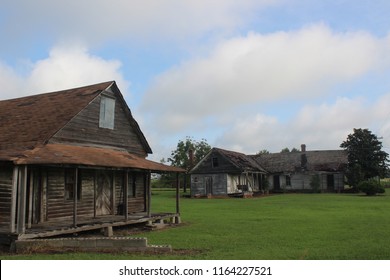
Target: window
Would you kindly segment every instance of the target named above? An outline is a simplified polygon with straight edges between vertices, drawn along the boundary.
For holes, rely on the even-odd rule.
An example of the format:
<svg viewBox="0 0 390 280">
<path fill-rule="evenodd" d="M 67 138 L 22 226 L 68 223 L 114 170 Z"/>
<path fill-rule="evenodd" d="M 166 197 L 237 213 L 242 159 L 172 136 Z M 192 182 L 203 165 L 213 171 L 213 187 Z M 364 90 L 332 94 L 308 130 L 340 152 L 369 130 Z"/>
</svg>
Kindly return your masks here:
<svg viewBox="0 0 390 280">
<path fill-rule="evenodd" d="M 115 108 L 115 99 L 105 96 L 101 96 L 100 106 L 99 127 L 103 128 L 114 129 Z"/>
<path fill-rule="evenodd" d="M 219 162 L 217 157 L 213 157 L 212 160 L 212 167 L 214 168 L 219 166 Z"/>
<path fill-rule="evenodd" d="M 75 196 L 74 188 L 76 183 L 75 178 L 76 176 L 75 169 L 68 168 L 70 169 L 65 169 L 65 179 L 64 177 L 65 183 L 65 199 L 68 200 L 74 200 Z M 80 200 L 81 196 L 81 180 L 79 180 L 77 186 L 77 200 Z"/>
<path fill-rule="evenodd" d="M 136 189 L 137 184 L 136 179 L 136 174 L 132 174 L 131 177 L 129 174 L 128 185 L 128 196 L 129 198 L 134 197 L 136 197 L 137 191 L 137 187 Z"/>
<path fill-rule="evenodd" d="M 291 176 L 290 175 L 286 175 L 286 186 L 291 186 Z"/>
</svg>

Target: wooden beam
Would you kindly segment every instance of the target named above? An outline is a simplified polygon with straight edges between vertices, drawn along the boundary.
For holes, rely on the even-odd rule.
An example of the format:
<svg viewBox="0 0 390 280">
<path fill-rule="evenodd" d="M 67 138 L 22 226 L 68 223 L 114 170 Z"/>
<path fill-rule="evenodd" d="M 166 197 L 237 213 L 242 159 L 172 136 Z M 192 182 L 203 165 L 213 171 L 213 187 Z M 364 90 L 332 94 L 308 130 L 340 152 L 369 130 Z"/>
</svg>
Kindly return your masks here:
<svg viewBox="0 0 390 280">
<path fill-rule="evenodd" d="M 94 195 L 94 218 L 96 218 L 96 200 L 97 184 L 97 172 L 99 171 L 95 170 L 94 175 L 94 193 L 93 191 Z"/>
<path fill-rule="evenodd" d="M 27 165 L 23 165 L 19 170 L 18 183 L 19 181 L 18 188 L 18 209 L 17 228 L 16 232 L 19 234 L 24 234 L 25 232 L 26 226 L 25 222 L 26 212 L 26 201 L 27 175 Z"/>
<path fill-rule="evenodd" d="M 129 216 L 128 213 L 128 192 L 129 176 L 129 172 L 126 168 L 124 175 L 124 181 L 123 185 L 124 191 L 123 205 L 123 209 L 122 209 L 124 213 L 125 217 L 125 218 L 127 221 Z"/>
<path fill-rule="evenodd" d="M 33 192 L 34 180 L 33 171 L 31 168 L 30 173 L 29 187 L 28 208 L 28 217 L 27 228 L 30 229 L 32 225 L 33 211 Z"/>
<path fill-rule="evenodd" d="M 148 181 L 146 189 L 148 190 L 147 209 L 148 217 L 151 217 L 151 194 L 152 196 L 150 177 L 151 179 L 151 172 L 149 169 L 148 173 L 148 177 L 147 175 Z"/>
<path fill-rule="evenodd" d="M 179 174 L 177 171 L 176 176 L 176 214 L 180 214 L 180 187 Z"/>
<path fill-rule="evenodd" d="M 10 227 L 10 232 L 13 233 L 15 232 L 16 209 L 17 201 L 17 195 L 18 183 L 19 179 L 18 178 L 19 172 L 19 168 L 18 166 L 14 166 L 13 171 L 12 187 L 11 196 L 11 208 Z"/>
<path fill-rule="evenodd" d="M 78 169 L 76 166 L 75 170 L 74 179 L 74 191 L 73 189 L 74 195 L 73 213 L 73 226 L 76 227 L 77 227 L 77 210 L 78 190 Z"/>
</svg>

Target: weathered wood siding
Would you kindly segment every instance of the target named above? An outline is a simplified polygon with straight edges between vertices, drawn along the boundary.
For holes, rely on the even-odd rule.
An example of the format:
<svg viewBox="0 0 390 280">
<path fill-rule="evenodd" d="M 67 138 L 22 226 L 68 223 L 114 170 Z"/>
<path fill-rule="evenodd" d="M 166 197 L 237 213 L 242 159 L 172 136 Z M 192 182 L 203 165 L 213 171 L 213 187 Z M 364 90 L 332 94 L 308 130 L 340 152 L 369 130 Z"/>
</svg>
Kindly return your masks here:
<svg viewBox="0 0 390 280">
<path fill-rule="evenodd" d="M 344 173 L 323 173 L 310 172 L 306 173 L 282 174 L 276 174 L 268 176 L 268 180 L 269 184 L 271 190 L 276 190 L 274 183 L 273 176 L 279 176 L 280 190 L 312 190 L 311 184 L 313 177 L 318 175 L 320 179 L 320 183 L 319 190 L 322 191 L 333 191 L 328 189 L 328 175 L 333 175 L 334 183 L 333 181 L 334 188 L 333 190 L 335 191 L 344 189 Z M 290 176 L 290 180 L 291 184 L 288 186 L 286 176 Z"/>
<path fill-rule="evenodd" d="M 47 172 L 47 199 L 46 216 L 48 221 L 73 217 L 73 211 L 74 201 L 65 199 L 65 168 L 49 168 Z M 79 176 L 81 176 L 81 196 L 77 203 L 77 216 L 85 216 L 94 217 L 94 172 L 91 170 L 79 170 Z"/>
<path fill-rule="evenodd" d="M 194 172 L 194 173 L 199 174 L 210 174 L 210 172 L 215 173 L 236 173 L 241 171 L 229 161 L 226 158 L 216 151 L 213 151 L 212 153 L 201 162 L 200 161 L 199 165 Z M 215 158 L 218 163 L 218 165 L 213 164 L 213 159 Z"/>
<path fill-rule="evenodd" d="M 127 190 L 128 197 L 128 212 L 129 214 L 137 212 L 141 212 L 145 211 L 145 189 L 146 191 L 145 182 L 145 173 L 141 172 L 128 172 L 128 192 Z M 115 178 L 115 194 L 116 198 L 115 203 L 115 214 L 117 215 L 124 214 L 120 212 L 123 210 L 124 197 L 125 193 L 123 188 L 124 184 L 124 180 L 125 172 L 117 172 Z"/>
<path fill-rule="evenodd" d="M 217 174 L 191 174 L 191 196 L 202 195 L 206 195 L 210 194 L 215 195 L 227 195 L 227 184 L 228 178 L 227 174 L 223 173 Z M 207 184 L 210 184 L 210 188 L 208 192 L 207 188 Z"/>
<path fill-rule="evenodd" d="M 11 211 L 11 200 L 12 188 L 12 184 L 13 168 L 9 167 L 0 166 L 0 231 L 9 231 L 10 227 Z"/>
<path fill-rule="evenodd" d="M 96 98 L 84 109 L 77 115 L 66 125 L 51 138 L 50 143 L 70 143 L 91 144 L 101 146 L 107 146 L 121 148 L 125 149 L 132 153 L 145 158 L 147 154 L 135 130 L 131 124 L 127 114 L 125 112 L 124 106 L 118 97 L 115 103 L 115 110 L 114 129 L 99 128 L 100 104 L 101 95 Z M 115 98 L 112 93 L 107 92 L 103 94 Z"/>
</svg>

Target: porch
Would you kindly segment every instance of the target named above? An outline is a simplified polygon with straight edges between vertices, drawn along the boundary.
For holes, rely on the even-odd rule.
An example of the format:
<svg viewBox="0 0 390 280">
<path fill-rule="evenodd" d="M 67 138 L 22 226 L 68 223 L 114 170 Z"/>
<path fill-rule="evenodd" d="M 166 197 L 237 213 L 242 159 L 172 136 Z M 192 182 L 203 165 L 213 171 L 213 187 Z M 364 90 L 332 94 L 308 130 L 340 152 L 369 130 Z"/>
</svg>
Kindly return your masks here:
<svg viewBox="0 0 390 280">
<path fill-rule="evenodd" d="M 110 215 L 99 217 L 79 217 L 76 226 L 73 223 L 73 219 L 44 222 L 32 225 L 31 228 L 27 228 L 24 233 L 20 234 L 0 233 L 0 238 L 3 244 L 10 244 L 16 240 L 21 240 L 52 237 L 64 235 L 74 234 L 96 230 L 104 229 L 107 235 L 109 235 L 106 230 L 111 230 L 112 235 L 112 228 L 123 226 L 147 223 L 161 223 L 165 222 L 176 223 L 180 223 L 180 214 L 176 213 L 157 213 L 149 214 L 146 212 L 139 212 L 128 215 L 128 217 L 116 215 Z"/>
</svg>

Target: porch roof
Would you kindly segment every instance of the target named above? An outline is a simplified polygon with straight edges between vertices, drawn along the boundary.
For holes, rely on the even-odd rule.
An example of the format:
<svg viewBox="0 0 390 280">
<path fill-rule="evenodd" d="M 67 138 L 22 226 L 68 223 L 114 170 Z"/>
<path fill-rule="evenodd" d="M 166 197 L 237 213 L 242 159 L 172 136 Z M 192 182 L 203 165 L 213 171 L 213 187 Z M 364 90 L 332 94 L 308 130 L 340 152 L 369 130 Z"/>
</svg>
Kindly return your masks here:
<svg viewBox="0 0 390 280">
<path fill-rule="evenodd" d="M 166 165 L 139 157 L 122 150 L 117 150 L 109 148 L 85 146 L 77 146 L 61 144 L 46 144 L 21 153 L 10 155 L 8 159 L 17 165 L 21 165 L 25 164 L 30 165 L 80 165 L 100 167 L 123 168 L 130 168 L 154 171 L 155 172 L 185 172 L 185 170 L 181 168 Z"/>
</svg>

